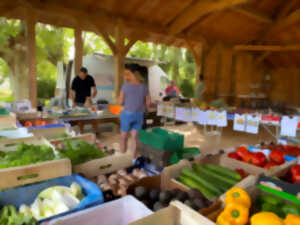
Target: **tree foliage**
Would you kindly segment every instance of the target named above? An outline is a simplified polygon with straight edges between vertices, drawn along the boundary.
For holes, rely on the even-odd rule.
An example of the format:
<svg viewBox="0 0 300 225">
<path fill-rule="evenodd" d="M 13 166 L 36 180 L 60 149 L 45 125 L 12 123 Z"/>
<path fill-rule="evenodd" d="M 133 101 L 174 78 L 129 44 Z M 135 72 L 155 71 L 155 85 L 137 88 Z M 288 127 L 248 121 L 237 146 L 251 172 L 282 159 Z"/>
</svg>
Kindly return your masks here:
<svg viewBox="0 0 300 225">
<path fill-rule="evenodd" d="M 36 28 L 37 58 L 38 97 L 43 98 L 49 98 L 54 95 L 56 76 L 56 66 L 58 61 L 66 61 L 73 57 L 74 47 L 74 32 L 72 29 L 53 27 L 55 26 L 37 23 Z M 169 47 L 165 45 L 159 45 L 137 41 L 129 51 L 128 56 L 133 57 L 152 60 L 158 62 L 161 68 L 168 74 L 169 78 L 176 81 L 178 86 L 183 94 L 189 97 L 195 81 L 195 67 L 193 58 L 190 52 L 184 49 L 173 47 Z M 26 47 L 25 26 L 24 22 L 17 20 L 7 20 L 0 17 L 0 84 L 8 77 L 12 83 L 18 83 L 18 79 L 22 78 L 24 80 L 23 74 L 26 69 Z M 102 37 L 90 32 L 83 32 L 84 49 L 83 50 L 84 55 L 88 55 L 97 52 L 108 54 L 112 54 L 111 50 L 104 41 Z M 20 76 L 17 80 L 12 78 Z M 18 87 L 12 86 L 14 90 Z"/>
</svg>

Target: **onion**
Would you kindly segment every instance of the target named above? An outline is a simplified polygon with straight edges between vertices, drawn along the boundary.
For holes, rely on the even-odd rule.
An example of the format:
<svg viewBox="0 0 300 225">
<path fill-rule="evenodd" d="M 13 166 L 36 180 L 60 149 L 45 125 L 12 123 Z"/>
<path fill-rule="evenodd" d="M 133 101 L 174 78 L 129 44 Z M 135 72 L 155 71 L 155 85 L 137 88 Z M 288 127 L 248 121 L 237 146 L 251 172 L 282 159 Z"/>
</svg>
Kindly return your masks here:
<svg viewBox="0 0 300 225">
<path fill-rule="evenodd" d="M 137 177 L 140 171 L 139 169 L 134 169 L 132 173 L 133 176 Z"/>
<path fill-rule="evenodd" d="M 107 179 L 105 175 L 99 175 L 97 178 L 97 184 L 99 185 L 105 183 L 107 183 Z"/>
<path fill-rule="evenodd" d="M 120 185 L 128 185 L 129 181 L 124 178 L 121 178 L 118 180 Z"/>
<path fill-rule="evenodd" d="M 125 196 L 127 193 L 127 189 L 124 187 L 122 186 L 118 189 L 117 194 L 118 195 Z"/>
<path fill-rule="evenodd" d="M 103 183 L 105 184 L 101 184 L 100 187 L 102 191 L 112 190 L 110 189 L 112 189 L 111 185 L 107 184 L 109 183 Z"/>
<path fill-rule="evenodd" d="M 132 183 L 136 181 L 136 178 L 131 175 L 128 175 L 124 177 L 127 181 L 128 179 L 128 182 Z"/>
<path fill-rule="evenodd" d="M 118 171 L 117 170 L 117 174 L 119 174 L 121 176 L 126 176 L 127 174 L 127 172 L 123 169 Z"/>
</svg>

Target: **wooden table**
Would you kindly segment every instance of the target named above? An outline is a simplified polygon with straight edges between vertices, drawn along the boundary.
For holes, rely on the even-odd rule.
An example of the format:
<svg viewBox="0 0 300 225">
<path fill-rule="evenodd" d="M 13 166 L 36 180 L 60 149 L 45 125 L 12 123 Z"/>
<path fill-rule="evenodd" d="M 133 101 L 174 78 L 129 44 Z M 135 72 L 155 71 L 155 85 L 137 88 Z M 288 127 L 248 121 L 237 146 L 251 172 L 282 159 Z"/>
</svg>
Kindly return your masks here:
<svg viewBox="0 0 300 225">
<path fill-rule="evenodd" d="M 104 112 L 104 113 L 100 115 L 94 114 L 86 116 L 65 116 L 57 118 L 65 123 L 70 123 L 72 126 L 78 124 L 78 122 L 80 122 L 84 124 L 90 124 L 91 122 L 104 123 L 113 123 L 117 125 L 116 129 L 119 129 L 120 127 L 120 115 L 116 115 L 109 112 Z"/>
</svg>

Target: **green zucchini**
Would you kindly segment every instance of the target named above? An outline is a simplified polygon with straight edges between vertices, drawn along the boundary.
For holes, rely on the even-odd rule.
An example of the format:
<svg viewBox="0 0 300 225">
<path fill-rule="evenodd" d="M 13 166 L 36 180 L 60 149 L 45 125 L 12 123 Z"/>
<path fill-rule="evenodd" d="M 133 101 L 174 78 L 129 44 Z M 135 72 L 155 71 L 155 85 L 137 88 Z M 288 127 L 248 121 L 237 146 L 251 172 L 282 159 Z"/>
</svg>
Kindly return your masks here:
<svg viewBox="0 0 300 225">
<path fill-rule="evenodd" d="M 221 175 L 227 176 L 235 180 L 240 181 L 242 179 L 241 175 L 233 170 L 216 165 L 210 164 L 205 164 L 204 167 L 208 168 L 208 169 Z"/>
<path fill-rule="evenodd" d="M 193 179 L 198 183 L 204 186 L 212 192 L 216 193 L 218 196 L 222 194 L 223 192 L 218 188 L 214 185 L 209 182 L 201 177 L 196 173 L 193 170 L 189 169 L 183 169 L 181 173 L 184 175 Z"/>
<path fill-rule="evenodd" d="M 198 174 L 199 173 L 203 173 L 208 174 L 206 175 L 213 177 L 211 178 L 217 179 L 224 182 L 229 185 L 234 186 L 237 182 L 237 181 L 219 174 L 208 169 L 203 166 L 198 165 L 194 164 L 196 165 L 194 167 Z"/>
<path fill-rule="evenodd" d="M 177 178 L 178 181 L 183 184 L 190 188 L 199 190 L 207 199 L 211 199 L 217 196 L 216 195 L 216 194 L 212 192 L 202 185 L 198 183 L 189 177 L 185 176 L 182 175 Z"/>
<path fill-rule="evenodd" d="M 213 184 L 214 184 L 221 190 L 222 190 L 223 194 L 225 192 L 233 186 L 226 183 L 221 180 L 216 179 L 213 177 L 212 177 L 206 173 L 202 172 L 203 173 L 199 173 L 194 169 L 194 170 L 197 174 L 199 176 Z M 194 168 L 194 164 L 193 167 Z"/>
</svg>

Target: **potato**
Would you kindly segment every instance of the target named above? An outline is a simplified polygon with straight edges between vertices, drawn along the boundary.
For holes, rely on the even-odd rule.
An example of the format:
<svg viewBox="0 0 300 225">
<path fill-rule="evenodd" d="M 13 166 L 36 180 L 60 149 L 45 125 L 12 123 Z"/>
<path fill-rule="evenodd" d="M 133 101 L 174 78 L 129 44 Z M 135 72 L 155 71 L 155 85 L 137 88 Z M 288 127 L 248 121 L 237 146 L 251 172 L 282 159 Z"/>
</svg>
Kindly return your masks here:
<svg viewBox="0 0 300 225">
<path fill-rule="evenodd" d="M 131 175 L 128 175 L 124 177 L 128 182 L 132 183 L 136 181 L 136 178 L 135 177 Z"/>
<path fill-rule="evenodd" d="M 130 181 L 129 181 L 124 178 L 121 178 L 118 180 L 120 185 L 128 185 Z"/>
<path fill-rule="evenodd" d="M 117 195 L 125 196 L 127 193 L 127 189 L 126 188 L 121 186 L 121 188 L 120 186 L 117 192 Z"/>
<path fill-rule="evenodd" d="M 137 177 L 140 171 L 139 169 L 134 169 L 132 173 L 133 176 Z"/>
</svg>

